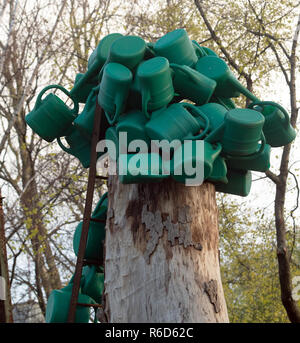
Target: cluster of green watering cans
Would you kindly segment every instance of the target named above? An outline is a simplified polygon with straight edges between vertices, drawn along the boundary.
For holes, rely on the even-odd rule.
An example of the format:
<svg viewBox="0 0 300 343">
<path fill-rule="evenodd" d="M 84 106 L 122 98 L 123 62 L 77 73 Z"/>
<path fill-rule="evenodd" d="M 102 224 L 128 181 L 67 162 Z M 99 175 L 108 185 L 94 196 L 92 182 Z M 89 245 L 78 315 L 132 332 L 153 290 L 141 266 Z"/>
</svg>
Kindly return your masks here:
<svg viewBox="0 0 300 343">
<path fill-rule="evenodd" d="M 75 323 L 88 323 L 90 319 L 92 305 L 102 304 L 102 295 L 104 287 L 104 277 L 103 268 L 99 266 L 99 261 L 103 261 L 103 244 L 105 237 L 105 224 L 107 213 L 108 204 L 107 193 L 105 193 L 98 202 L 92 214 L 88 232 L 87 242 L 84 257 L 87 263 L 83 268 L 78 297 L 75 318 Z M 67 286 L 61 289 L 52 291 L 47 301 L 46 314 L 46 323 L 63 323 L 67 322 L 71 297 L 74 277 L 73 275 Z M 76 227 L 73 239 L 73 246 L 74 252 L 77 256 L 81 236 L 82 226 L 82 221 Z M 94 321 L 96 321 L 96 310 L 95 317 Z M 91 305 L 90 307 L 86 305 Z"/>
<path fill-rule="evenodd" d="M 100 104 L 105 114 L 101 124 L 101 137 L 116 143 L 116 152 L 110 157 L 116 161 L 120 182 L 125 183 L 157 182 L 169 177 L 184 183 L 194 176 L 185 172 L 184 166 L 202 164 L 204 180 L 215 183 L 217 191 L 244 196 L 249 193 L 251 185 L 251 171 L 265 172 L 269 167 L 271 147 L 279 147 L 288 144 L 294 140 L 296 133 L 290 122 L 288 113 L 277 103 L 259 100 L 237 80 L 224 61 L 212 50 L 190 39 L 185 29 L 177 29 L 150 43 L 137 36 L 124 36 L 118 33 L 110 34 L 103 38 L 89 57 L 87 69 L 84 74 L 77 74 L 73 87 L 70 92 L 59 86 L 47 86 L 39 95 L 34 109 L 26 117 L 26 121 L 36 133 L 49 142 L 56 139 L 63 150 L 77 157 L 84 167 L 88 167 L 90 158 L 90 145 L 96 101 Z M 153 150 L 153 141 L 180 142 L 171 149 L 167 168 L 163 148 Z M 59 97 L 51 93 L 42 99 L 43 94 L 52 87 L 61 90 L 74 102 L 73 108 L 67 107 Z M 252 101 L 248 108 L 237 108 L 232 98 L 238 97 L 241 93 Z M 135 150 L 131 148 L 137 139 L 142 140 L 145 144 Z M 82 112 L 78 113 L 78 103 L 85 104 Z M 126 133 L 127 141 L 120 140 L 120 135 Z M 200 154 L 197 149 L 200 140 L 203 148 Z M 61 137 L 65 137 L 67 145 L 63 144 Z"/>
</svg>

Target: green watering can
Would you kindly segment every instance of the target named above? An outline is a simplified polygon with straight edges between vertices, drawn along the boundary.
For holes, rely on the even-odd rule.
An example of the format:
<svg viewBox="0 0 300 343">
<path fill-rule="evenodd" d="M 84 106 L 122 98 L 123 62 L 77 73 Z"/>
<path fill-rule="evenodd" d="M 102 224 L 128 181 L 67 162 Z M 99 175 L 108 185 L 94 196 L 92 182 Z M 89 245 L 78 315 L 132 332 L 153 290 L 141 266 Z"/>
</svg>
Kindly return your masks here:
<svg viewBox="0 0 300 343">
<path fill-rule="evenodd" d="M 70 93 L 76 97 L 74 98 L 80 97 L 82 90 L 96 78 L 98 79 L 98 75 L 100 71 L 105 63 L 109 55 L 109 53 L 112 43 L 118 39 L 124 36 L 119 33 L 112 33 L 103 38 L 100 42 L 97 47 L 92 53 L 89 58 L 88 63 L 88 69 L 86 73 L 82 76 L 74 86 Z"/>
<path fill-rule="evenodd" d="M 264 172 L 270 168 L 270 159 L 271 147 L 268 143 L 264 145 L 259 143 L 258 152 L 252 155 L 248 156 L 231 156 L 229 155 L 225 156 L 226 160 L 227 166 L 232 169 L 237 169 L 250 170 L 255 171 Z"/>
<path fill-rule="evenodd" d="M 119 116 L 125 108 L 127 97 L 128 97 L 129 89 L 133 77 L 131 71 L 126 67 L 118 63 L 110 63 L 105 66 L 98 96 L 98 102 L 103 109 L 105 113 L 108 123 L 112 125 L 117 121 Z"/>
<path fill-rule="evenodd" d="M 162 56 L 168 59 L 170 63 L 174 63 L 182 65 L 186 65 L 192 68 L 196 63 L 198 59 L 196 52 L 201 56 L 205 55 L 202 50 L 202 49 L 192 43 L 187 34 L 186 30 L 182 29 L 177 29 L 168 33 L 162 37 L 155 43 L 153 47 L 154 51 L 158 56 Z"/>
<path fill-rule="evenodd" d="M 259 141 L 262 140 L 264 145 L 264 138 L 262 130 L 264 123 L 264 118 L 260 113 L 253 110 L 236 108 L 227 112 L 224 119 L 224 123 L 220 125 L 217 129 L 209 133 L 209 135 L 204 139 L 209 142 L 220 141 L 222 145 L 224 154 L 227 154 L 241 156 L 254 154 L 257 150 Z"/>
<path fill-rule="evenodd" d="M 214 130 L 218 128 L 221 124 L 222 125 L 225 119 L 225 116 L 228 111 L 225 107 L 217 103 L 210 103 L 200 106 L 198 106 L 198 109 L 208 118 L 209 122 L 209 126 L 210 130 Z"/>
<path fill-rule="evenodd" d="M 93 132 L 96 104 L 98 93 L 100 86 L 96 86 L 98 87 L 93 88 L 89 95 L 85 105 L 84 109 L 77 117 L 74 121 L 74 125 L 80 132 L 85 138 L 91 141 Z M 103 139 L 106 131 L 109 126 L 108 122 L 105 115 L 102 115 L 101 119 L 100 130 L 99 140 Z"/>
<path fill-rule="evenodd" d="M 216 82 L 213 80 L 208 78 L 204 75 L 191 68 L 187 66 L 183 66 L 174 64 L 170 64 L 170 67 L 174 70 L 173 81 L 173 85 L 176 93 L 178 93 L 181 97 L 185 99 L 190 99 L 198 105 L 206 104 L 210 99 L 216 87 Z"/>
<path fill-rule="evenodd" d="M 105 135 L 105 139 L 111 141 L 113 145 L 114 144 L 115 149 L 114 151 L 110 150 L 108 145 L 106 145 L 108 149 L 108 153 L 111 160 L 113 161 L 117 161 L 119 154 L 119 140 L 117 131 L 115 127 L 114 126 L 107 128 Z"/>
<path fill-rule="evenodd" d="M 46 313 L 45 319 L 46 323 L 67 323 L 71 297 L 73 284 L 69 282 L 69 285 L 59 290 L 54 290 L 51 292 L 47 302 Z M 91 309 L 88 307 L 77 305 L 75 315 L 75 323 L 88 323 L 90 318 L 90 313 Z M 97 303 L 91 297 L 85 294 L 79 293 L 78 298 L 78 303 L 88 304 L 92 305 Z"/>
<path fill-rule="evenodd" d="M 104 288 L 104 275 L 101 271 L 99 267 L 97 267 L 94 265 L 88 265 L 83 268 L 82 276 L 83 274 L 84 279 L 82 287 L 82 293 L 87 295 L 93 299 L 96 303 L 101 304 L 102 302 L 102 295 Z"/>
<path fill-rule="evenodd" d="M 141 140 L 147 144 L 147 146 L 150 146 L 150 138 L 146 135 L 145 124 L 147 123 L 147 119 L 145 115 L 140 111 L 131 111 L 120 116 L 118 122 L 116 126 L 117 133 L 119 137 L 120 132 L 127 132 L 127 146 L 122 146 L 122 152 L 128 152 L 128 147 L 131 142 L 135 140 Z"/>
<path fill-rule="evenodd" d="M 238 97 L 241 93 L 253 101 L 259 100 L 255 96 L 236 79 L 234 75 L 229 68 L 225 61 L 215 56 L 206 56 L 199 59 L 195 67 L 196 70 L 211 79 L 216 80 L 217 84 L 214 94 L 215 96 L 229 98 L 234 97 Z"/>
<path fill-rule="evenodd" d="M 81 134 L 81 133 L 77 128 L 73 127 L 71 134 L 65 137 L 66 142 L 68 143 L 69 147 L 66 147 L 63 143 L 60 138 L 57 138 L 57 141 L 60 147 L 66 152 L 78 158 L 84 168 L 89 168 L 90 164 L 91 144 L 91 142 Z M 98 152 L 97 157 L 98 159 L 103 153 Z"/>
<path fill-rule="evenodd" d="M 249 108 L 253 108 L 261 112 L 265 119 L 263 130 L 267 143 L 274 147 L 278 147 L 286 145 L 290 143 L 294 140 L 296 136 L 296 132 L 290 123 L 290 119 L 288 114 L 284 108 L 278 104 L 273 102 L 267 101 L 256 101 L 250 104 Z"/>
<path fill-rule="evenodd" d="M 89 225 L 88 236 L 87 240 L 85 253 L 84 258 L 91 260 L 102 260 L 103 256 L 103 242 L 105 238 L 105 224 L 107 209 L 108 200 L 107 199 L 107 192 L 101 198 L 92 214 L 92 218 L 98 220 L 102 220 L 105 222 L 100 222 L 91 220 Z M 77 226 L 74 234 L 73 241 L 73 248 L 74 252 L 77 256 L 79 248 L 83 222 L 81 221 Z"/>
<path fill-rule="evenodd" d="M 201 139 L 207 132 L 209 128 L 209 123 L 207 118 L 197 107 L 187 103 L 175 103 L 166 108 L 153 113 L 151 118 L 145 126 L 147 135 L 153 140 L 161 140 L 165 139 L 170 142 L 174 140 L 194 139 Z M 199 132 L 203 127 L 205 131 Z"/>
<path fill-rule="evenodd" d="M 215 186 L 216 191 L 240 196 L 246 196 L 249 194 L 251 187 L 252 180 L 252 176 L 250 171 L 240 170 L 228 169 L 227 174 L 228 183 L 227 184 L 221 183 L 217 183 Z"/>
<path fill-rule="evenodd" d="M 214 161 L 212 170 L 207 180 L 214 183 L 219 182 L 227 184 L 228 183 L 227 174 L 227 166 L 224 158 L 219 155 Z"/>
<path fill-rule="evenodd" d="M 83 84 L 82 85 L 80 88 L 77 88 L 76 84 L 80 82 L 80 81 L 84 76 L 84 74 L 80 73 L 79 72 L 76 76 L 74 86 L 79 90 L 75 93 L 72 93 L 72 97 L 78 101 L 80 103 L 86 103 L 87 100 L 89 95 L 93 88 L 97 86 L 99 82 L 98 83 L 98 78 L 95 78 Z"/>
<path fill-rule="evenodd" d="M 174 96 L 174 90 L 172 80 L 171 71 L 168 60 L 163 57 L 155 57 L 141 63 L 138 67 L 136 76 L 138 80 L 136 81 L 140 87 L 140 91 L 142 99 L 142 110 L 145 115 L 150 118 L 148 111 L 153 111 L 165 106 L 171 101 Z"/>
<path fill-rule="evenodd" d="M 46 141 L 51 142 L 56 138 L 66 135 L 69 131 L 74 120 L 78 113 L 78 102 L 72 99 L 74 103 L 74 108 L 70 109 L 61 99 L 52 93 L 48 94 L 43 100 L 42 97 L 45 92 L 50 89 L 58 89 L 62 91 L 71 98 L 70 93 L 66 89 L 59 85 L 51 85 L 44 88 L 39 94 L 34 107 L 32 111 L 26 115 L 25 120 L 27 124 L 31 127 L 33 131 Z"/>
<path fill-rule="evenodd" d="M 221 152 L 222 148 L 220 144 L 211 144 L 204 141 L 193 141 L 185 141 L 180 148 L 177 148 L 174 152 L 173 157 L 171 161 L 171 170 L 172 178 L 176 180 L 177 182 L 186 183 L 188 179 L 195 178 L 197 172 L 201 172 L 203 179 L 199 181 L 205 181 L 210 175 L 213 169 L 214 162 Z M 199 147 L 197 150 L 197 143 L 203 145 L 199 153 Z M 195 168 L 204 168 L 200 171 L 196 171 Z"/>
<path fill-rule="evenodd" d="M 120 39 L 112 44 L 109 55 L 108 61 L 113 62 L 120 63 L 128 68 L 132 71 L 134 71 L 138 65 L 143 59 L 145 54 L 146 49 L 146 45 L 145 41 L 141 38 L 137 36 L 125 36 Z"/>
<path fill-rule="evenodd" d="M 157 153 L 137 153 L 135 154 L 120 154 L 118 161 L 118 169 L 119 181 L 124 184 L 141 183 L 157 182 L 161 181 L 166 178 L 168 178 L 170 173 L 168 169 L 165 171 L 164 166 L 161 156 Z"/>
</svg>

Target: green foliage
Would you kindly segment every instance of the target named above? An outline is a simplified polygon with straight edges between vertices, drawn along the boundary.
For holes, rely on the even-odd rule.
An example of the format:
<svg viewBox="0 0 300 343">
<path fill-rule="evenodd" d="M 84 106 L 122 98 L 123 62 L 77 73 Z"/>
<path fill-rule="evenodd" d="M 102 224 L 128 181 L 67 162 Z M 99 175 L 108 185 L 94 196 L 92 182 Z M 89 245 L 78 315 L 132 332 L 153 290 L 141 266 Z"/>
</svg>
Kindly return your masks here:
<svg viewBox="0 0 300 343">
<path fill-rule="evenodd" d="M 242 322 L 249 323 L 258 322 L 262 323 L 273 322 L 289 322 L 285 311 L 281 301 L 276 252 L 276 247 L 275 226 L 273 220 L 265 217 L 261 211 L 257 211 L 256 213 L 225 196 L 220 196 L 218 200 L 219 208 L 220 247 L 222 280 L 229 316 L 231 322 Z M 292 275 L 299 275 L 299 270 L 295 266 Z M 298 253 L 296 249 L 295 256 Z"/>
</svg>

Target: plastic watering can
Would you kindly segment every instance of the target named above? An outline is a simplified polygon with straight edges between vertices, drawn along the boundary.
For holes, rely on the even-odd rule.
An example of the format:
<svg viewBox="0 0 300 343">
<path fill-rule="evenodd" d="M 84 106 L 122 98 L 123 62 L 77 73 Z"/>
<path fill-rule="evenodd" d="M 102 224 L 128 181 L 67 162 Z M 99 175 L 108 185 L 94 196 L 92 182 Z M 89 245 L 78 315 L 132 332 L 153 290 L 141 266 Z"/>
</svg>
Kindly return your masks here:
<svg viewBox="0 0 300 343">
<path fill-rule="evenodd" d="M 92 79 L 98 78 L 99 80 L 98 74 L 99 74 L 109 55 L 109 53 L 112 43 L 118 39 L 124 36 L 119 33 L 113 33 L 104 37 L 100 42 L 97 47 L 92 53 L 89 58 L 88 63 L 88 69 L 86 72 L 74 86 L 70 93 L 75 96 L 80 96 L 81 90 L 85 88 L 85 85 L 90 83 Z"/>
<path fill-rule="evenodd" d="M 196 52 L 196 50 L 201 57 L 203 55 L 203 51 L 193 44 L 189 38 L 186 30 L 182 29 L 177 29 L 173 31 L 168 33 L 162 37 L 154 44 L 153 49 L 156 55 L 164 57 L 168 59 L 170 63 L 174 63 L 182 65 L 186 65 L 192 68 L 196 63 L 198 59 Z"/>
<path fill-rule="evenodd" d="M 207 117 L 194 105 L 187 103 L 176 103 L 169 106 L 169 107 L 153 113 L 150 119 L 145 126 L 147 135 L 153 140 L 161 140 L 165 139 L 170 142 L 177 139 L 179 140 L 190 139 L 200 139 L 205 136 L 209 128 L 209 123 Z M 200 134 L 199 131 L 204 128 L 204 129 Z"/>
<path fill-rule="evenodd" d="M 229 68 L 225 61 L 215 56 L 206 56 L 199 59 L 195 67 L 196 70 L 211 79 L 216 80 L 217 84 L 214 94 L 216 96 L 224 97 L 225 98 L 238 97 L 241 93 L 253 101 L 259 100 L 246 88 L 236 79 L 234 75 Z"/>
<path fill-rule="evenodd" d="M 135 140 L 141 140 L 147 144 L 147 146 L 150 146 L 150 138 L 146 135 L 145 124 L 147 123 L 147 119 L 145 115 L 140 111 L 134 110 L 136 111 L 131 111 L 120 116 L 118 122 L 116 126 L 116 130 L 119 137 L 120 132 L 127 132 L 127 146 L 122 146 L 122 151 L 127 152 L 128 145 Z"/>
<path fill-rule="evenodd" d="M 167 105 L 171 101 L 174 96 L 174 90 L 172 80 L 171 71 L 168 60 L 163 57 L 156 57 L 143 62 L 138 66 L 136 76 L 142 99 L 142 110 L 146 117 L 150 117 L 148 111 L 153 111 L 163 107 Z"/>
<path fill-rule="evenodd" d="M 72 99 L 74 103 L 74 108 L 70 109 L 61 99 L 52 93 L 48 94 L 43 100 L 42 97 L 45 92 L 50 89 L 58 89 L 62 91 L 71 98 L 70 93 L 66 89 L 59 85 L 51 85 L 44 88 L 39 94 L 34 107 L 32 111 L 26 115 L 25 119 L 27 124 L 31 127 L 33 131 L 46 141 L 51 142 L 56 138 L 66 135 L 69 131 L 74 120 L 78 113 L 78 102 Z"/>
<path fill-rule="evenodd" d="M 118 161 L 118 169 L 119 181 L 124 184 L 140 183 L 157 182 L 169 177 L 169 170 L 164 170 L 163 161 L 158 153 L 137 153 L 135 154 L 120 154 Z"/>
<path fill-rule="evenodd" d="M 103 256 L 103 242 L 105 238 L 105 224 L 107 209 L 107 192 L 101 198 L 92 214 L 92 219 L 103 220 L 103 222 L 91 221 L 89 227 L 85 253 L 84 258 L 92 260 L 102 260 Z M 73 248 L 74 252 L 77 256 L 79 248 L 83 222 L 81 221 L 76 227 L 73 239 Z"/>
<path fill-rule="evenodd" d="M 104 288 L 104 276 L 103 272 L 101 272 L 100 268 L 95 266 L 96 265 L 88 265 L 83 268 L 82 276 L 83 274 L 84 278 L 84 281 L 82 287 L 82 293 L 87 295 L 93 299 L 96 303 L 101 304 L 102 302 L 102 295 Z"/>
<path fill-rule="evenodd" d="M 251 188 L 252 180 L 252 176 L 250 171 L 240 170 L 228 169 L 227 174 L 228 183 L 227 184 L 221 183 L 217 183 L 215 186 L 216 191 L 240 196 L 247 196 L 249 193 Z"/>
<path fill-rule="evenodd" d="M 171 168 L 172 178 L 176 180 L 177 182 L 186 183 L 187 180 L 196 177 L 196 170 L 191 170 L 195 173 L 193 174 L 187 171 L 187 168 L 193 167 L 194 169 L 198 166 L 203 168 L 202 173 L 203 179 L 202 181 L 206 180 L 212 173 L 213 167 L 214 162 L 219 155 L 222 149 L 221 144 L 211 144 L 204 141 L 200 141 L 204 146 L 200 154 L 196 147 L 197 141 L 193 140 L 184 142 L 181 147 L 176 149 L 174 153 L 173 157 L 171 161 Z"/>
<path fill-rule="evenodd" d="M 72 291 L 73 284 L 69 282 L 69 285 L 59 290 L 54 290 L 51 292 L 47 302 L 46 313 L 46 317 L 45 319 L 46 323 L 66 323 L 68 318 L 69 309 Z M 90 318 L 90 307 L 86 307 L 77 305 L 75 315 L 75 323 L 88 323 Z M 78 298 L 78 303 L 91 304 L 96 304 L 96 302 L 89 296 L 85 294 L 79 293 Z"/>
<path fill-rule="evenodd" d="M 213 80 L 208 78 L 204 75 L 191 68 L 187 66 L 183 66 L 174 64 L 170 64 L 170 67 L 174 70 L 173 79 L 173 83 L 176 94 L 177 92 L 183 99 L 190 99 L 198 105 L 206 104 L 210 99 L 216 87 L 217 83 Z"/>
<path fill-rule="evenodd" d="M 270 101 L 257 101 L 250 104 L 248 108 L 252 108 L 261 112 L 265 119 L 265 122 L 263 127 L 263 131 L 266 138 L 267 143 L 274 147 L 278 147 L 286 145 L 290 143 L 294 140 L 296 136 L 296 132 L 294 128 L 290 125 L 290 119 L 288 114 L 284 108 L 278 104 Z"/>
<path fill-rule="evenodd" d="M 133 77 L 131 71 L 126 67 L 118 63 L 108 63 L 104 69 L 103 75 L 98 96 L 98 102 L 103 109 L 105 113 L 108 122 L 111 126 L 117 121 L 120 114 L 124 111 L 127 99 L 129 92 L 129 88 L 132 82 Z"/>
</svg>

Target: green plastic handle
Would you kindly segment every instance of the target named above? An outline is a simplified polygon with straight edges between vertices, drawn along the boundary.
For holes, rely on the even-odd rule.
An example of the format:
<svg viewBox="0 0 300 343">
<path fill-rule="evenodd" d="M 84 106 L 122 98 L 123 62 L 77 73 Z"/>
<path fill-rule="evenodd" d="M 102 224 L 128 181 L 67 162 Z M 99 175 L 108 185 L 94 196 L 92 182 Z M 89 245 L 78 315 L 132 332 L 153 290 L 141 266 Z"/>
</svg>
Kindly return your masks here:
<svg viewBox="0 0 300 343">
<path fill-rule="evenodd" d="M 71 153 L 72 151 L 72 149 L 70 148 L 65 147 L 61 141 L 60 136 L 59 138 L 58 136 L 57 141 L 59 145 L 62 149 L 63 150 L 68 153 Z"/>
<path fill-rule="evenodd" d="M 154 43 L 150 42 L 146 44 L 146 49 L 148 49 L 155 57 L 156 55 L 156 53 L 154 49 Z"/>
<path fill-rule="evenodd" d="M 288 126 L 290 122 L 290 117 L 286 110 L 280 105 L 274 102 L 270 101 L 253 101 L 248 107 L 248 108 L 253 109 L 254 106 L 261 106 L 268 105 L 276 107 L 284 114 L 285 118 L 285 125 Z"/>
<path fill-rule="evenodd" d="M 196 83 L 197 83 L 198 80 L 196 78 L 192 73 L 189 67 L 184 65 L 180 65 L 173 63 L 171 63 L 170 66 L 172 68 L 178 69 L 185 73 L 190 79 Z M 198 72 L 193 69 L 191 69 L 195 72 Z"/>
<path fill-rule="evenodd" d="M 60 90 L 66 94 L 73 102 L 74 104 L 74 108 L 70 111 L 73 112 L 74 112 L 75 117 L 77 116 L 79 109 L 79 105 L 77 100 L 73 99 L 71 93 L 64 88 L 63 86 L 59 85 L 50 85 L 46 87 L 45 87 L 39 94 L 36 101 L 35 108 L 37 108 L 41 105 L 42 101 L 42 97 L 43 95 L 47 90 L 55 88 Z"/>
<path fill-rule="evenodd" d="M 213 143 L 217 141 L 222 139 L 223 134 L 225 126 L 225 125 L 224 121 L 221 125 L 214 130 L 209 133 L 209 135 L 203 140 L 208 142 L 210 143 Z"/>
<path fill-rule="evenodd" d="M 194 136 L 189 136 L 188 139 L 192 139 L 195 140 L 200 139 L 204 136 L 205 136 L 209 128 L 209 121 L 206 115 L 199 109 L 193 105 L 191 104 L 185 103 L 184 102 L 183 107 L 190 108 L 196 112 L 199 116 L 205 120 L 205 128 L 203 132 L 198 135 Z"/>
<path fill-rule="evenodd" d="M 192 43 L 194 47 L 197 57 L 200 58 L 206 56 L 207 56 L 207 54 L 203 48 L 199 45 L 199 43 L 194 40 L 192 40 Z"/>
</svg>

